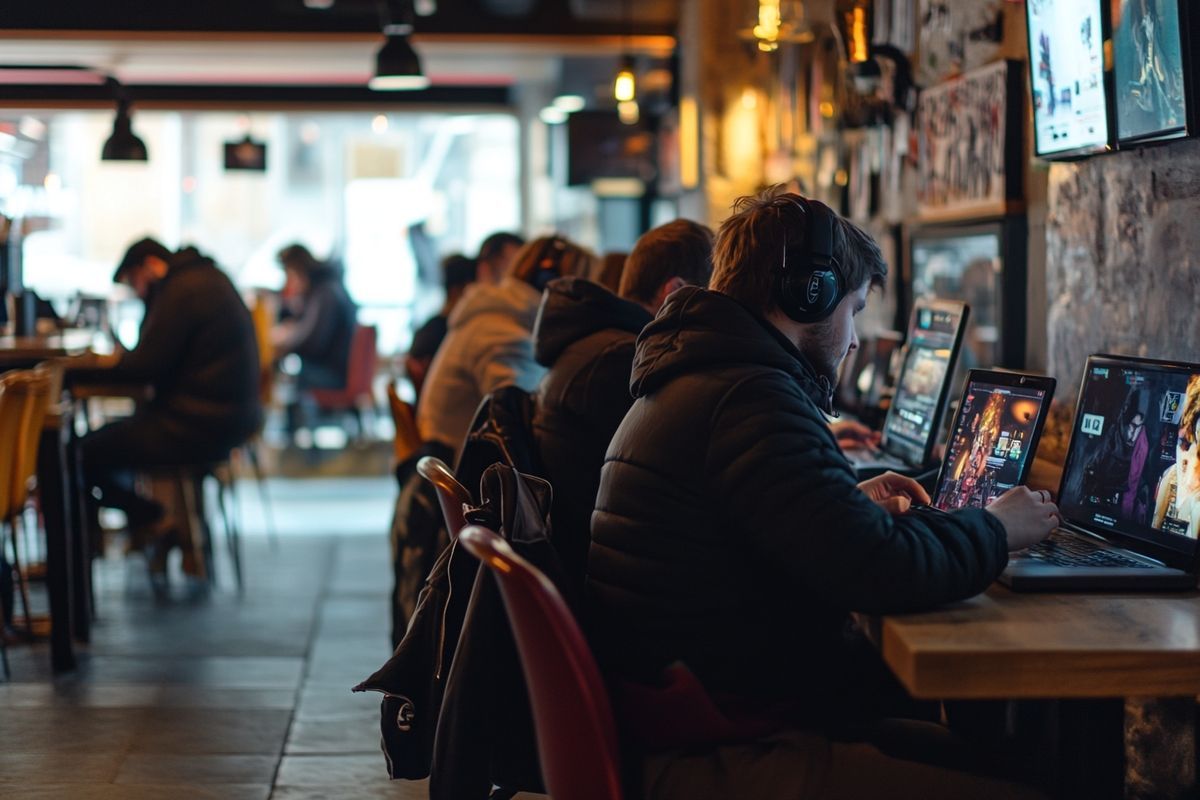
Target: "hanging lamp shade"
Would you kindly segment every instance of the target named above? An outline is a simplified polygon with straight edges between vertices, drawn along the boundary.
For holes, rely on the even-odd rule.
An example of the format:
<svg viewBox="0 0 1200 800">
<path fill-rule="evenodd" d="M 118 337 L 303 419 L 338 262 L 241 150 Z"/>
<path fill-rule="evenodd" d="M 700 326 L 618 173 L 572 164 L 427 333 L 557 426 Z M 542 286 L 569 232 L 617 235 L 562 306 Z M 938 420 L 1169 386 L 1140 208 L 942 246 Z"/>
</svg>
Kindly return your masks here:
<svg viewBox="0 0 1200 800">
<path fill-rule="evenodd" d="M 419 90 L 424 89 L 430 85 L 430 81 L 424 74 L 419 57 L 412 45 L 409 36 L 412 29 L 410 25 L 390 25 L 384 29 L 387 39 L 376 55 L 375 73 L 367 85 L 373 90 L 384 91 Z"/>
<path fill-rule="evenodd" d="M 101 160 L 106 161 L 148 161 L 147 149 L 143 141 L 133 133 L 128 103 L 124 101 L 119 101 L 112 134 L 105 142 L 102 149 Z"/>
</svg>

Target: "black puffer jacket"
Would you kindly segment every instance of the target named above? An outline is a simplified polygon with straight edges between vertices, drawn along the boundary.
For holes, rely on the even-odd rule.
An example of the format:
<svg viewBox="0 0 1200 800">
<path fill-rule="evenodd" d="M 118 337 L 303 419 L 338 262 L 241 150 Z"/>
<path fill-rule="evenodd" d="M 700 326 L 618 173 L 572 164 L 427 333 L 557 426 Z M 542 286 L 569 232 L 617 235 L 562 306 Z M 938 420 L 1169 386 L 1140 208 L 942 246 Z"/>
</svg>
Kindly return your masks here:
<svg viewBox="0 0 1200 800">
<path fill-rule="evenodd" d="M 820 706 L 824 690 L 836 680 L 840 638 L 850 611 L 897 612 L 926 608 L 977 594 L 1001 572 L 1007 560 L 1004 526 L 984 510 L 890 517 L 856 487 L 856 479 L 821 414 L 831 394 L 803 357 L 774 327 L 725 295 L 689 287 L 675 293 L 639 338 L 631 386 L 637 400 L 618 430 L 607 453 L 592 526 L 588 587 L 597 653 L 609 672 L 635 680 L 651 680 L 671 661 L 684 661 L 709 690 L 757 700 L 791 700 L 803 708 Z"/>
<path fill-rule="evenodd" d="M 99 372 L 100 380 L 148 381 L 156 392 L 151 407 L 182 427 L 211 442 L 215 450 L 227 450 L 252 436 L 261 421 L 258 348 L 250 314 L 232 282 L 213 262 L 193 248 L 185 248 L 172 256 L 166 276 L 156 285 L 140 330 L 138 346 L 124 355 L 114 370 Z"/>
<path fill-rule="evenodd" d="M 554 541 L 570 577 L 582 583 L 590 539 L 589 526 L 606 450 L 613 434 L 634 401 L 629 388 L 636 336 L 653 317 L 642 306 L 620 298 L 599 285 L 576 277 L 552 281 L 542 301 L 534 331 L 536 361 L 550 369 L 538 388 L 534 432 L 545 476 L 554 488 L 552 521 Z"/>
</svg>

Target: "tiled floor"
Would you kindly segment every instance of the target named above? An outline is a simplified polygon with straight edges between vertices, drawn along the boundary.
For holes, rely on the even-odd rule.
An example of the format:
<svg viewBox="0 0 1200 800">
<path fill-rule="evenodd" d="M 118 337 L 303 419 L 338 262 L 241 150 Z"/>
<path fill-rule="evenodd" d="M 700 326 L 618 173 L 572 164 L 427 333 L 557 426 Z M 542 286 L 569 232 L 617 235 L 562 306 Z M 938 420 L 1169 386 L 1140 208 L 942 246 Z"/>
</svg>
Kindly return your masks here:
<svg viewBox="0 0 1200 800">
<path fill-rule="evenodd" d="M 157 606 L 149 592 L 141 559 L 113 556 L 97 565 L 98 623 L 77 673 L 51 678 L 45 646 L 10 648 L 13 680 L 0 684 L 0 798 L 149 800 L 153 798 L 217 798 L 224 800 L 359 798 L 425 799 L 424 785 L 388 781 L 378 745 L 378 696 L 352 694 L 348 689 L 387 659 L 390 565 L 386 535 L 394 484 L 388 479 L 273 481 L 273 505 L 281 537 L 276 551 L 261 534 L 264 518 L 247 485 L 243 487 L 247 589 L 241 598 L 232 589 L 227 569 L 219 569 L 220 588 L 206 602 L 188 601 L 176 584 L 177 599 Z"/>
</svg>

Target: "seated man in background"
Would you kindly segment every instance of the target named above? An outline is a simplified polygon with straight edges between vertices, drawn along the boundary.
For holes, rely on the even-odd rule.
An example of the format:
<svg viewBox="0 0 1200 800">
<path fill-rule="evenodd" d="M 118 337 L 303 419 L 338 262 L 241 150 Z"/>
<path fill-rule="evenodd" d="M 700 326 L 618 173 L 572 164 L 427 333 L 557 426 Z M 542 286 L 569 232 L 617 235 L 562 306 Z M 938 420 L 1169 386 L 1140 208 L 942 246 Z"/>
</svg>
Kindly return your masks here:
<svg viewBox="0 0 1200 800">
<path fill-rule="evenodd" d="M 908 510 L 929 497 L 915 481 L 892 473 L 859 484 L 826 421 L 839 364 L 857 344 L 852 318 L 865 307 L 870 288 L 882 285 L 887 269 L 877 246 L 864 232 L 812 200 L 771 192 L 739 202 L 716 236 L 710 290 L 691 287 L 676 291 L 638 339 L 631 384 L 636 399 L 608 448 L 594 513 L 587 581 L 592 640 L 600 662 L 614 684 L 627 735 L 644 731 L 650 719 L 661 736 L 642 743 L 646 798 L 973 798 L 1030 796 L 1020 786 L 910 759 L 946 753 L 890 755 L 871 743 L 878 723 L 909 705 L 877 655 L 849 628 L 850 612 L 891 613 L 920 610 L 979 594 L 1004 570 L 1008 551 L 1027 547 L 1048 535 L 1057 522 L 1057 508 L 1023 486 L 1012 489 L 988 508 L 942 513 Z M 674 731 L 646 695 L 671 678 L 692 691 L 693 722 Z M 639 687 L 641 704 L 623 703 Z M 714 708 L 703 731 L 694 723 Z"/>
<path fill-rule="evenodd" d="M 532 330 L 544 288 L 552 279 L 586 273 L 595 259 L 594 255 L 563 237 L 551 236 L 532 241 L 518 252 L 507 274 L 497 285 L 486 281 L 481 260 L 479 281 L 469 288 L 449 319 L 449 332 L 432 363 L 418 403 L 417 423 L 423 442 L 438 442 L 453 452 L 459 451 L 482 399 L 503 386 L 515 386 L 532 393 L 546 372 L 533 358 Z"/>
<path fill-rule="evenodd" d="M 173 253 L 149 237 L 131 245 L 118 267 L 113 281 L 130 286 L 147 307 L 135 349 L 119 354 L 110 368 L 73 371 L 71 380 L 148 384 L 154 395 L 129 418 L 117 420 L 85 436 L 80 442 L 84 470 L 90 484 L 100 490 L 99 505 L 125 511 L 134 544 L 157 542 L 153 570 L 162 573 L 172 522 L 165 519 L 162 505 L 137 493 L 133 487 L 134 475 L 139 469 L 219 462 L 257 430 L 261 416 L 258 351 L 252 320 L 235 286 L 213 261 L 190 246 Z"/>
<path fill-rule="evenodd" d="M 428 369 L 448 330 L 448 319 L 462 297 L 467 287 L 476 280 L 476 261 L 459 254 L 453 254 L 443 259 L 441 266 L 445 300 L 440 312 L 428 320 L 414 333 L 411 345 L 405 359 L 405 371 L 414 389 L 415 396 L 419 397 Z"/>
<path fill-rule="evenodd" d="M 334 265 L 318 261 L 304 245 L 294 244 L 282 249 L 277 256 L 285 271 L 284 302 L 298 306 L 291 318 L 281 323 L 273 333 L 273 342 L 277 358 L 293 353 L 300 357 L 301 366 L 296 381 L 297 396 L 288 407 L 288 429 L 291 434 L 307 423 L 309 416 L 306 406 L 311 401 L 307 394 L 311 389 L 342 389 L 346 384 L 351 346 L 357 322 L 357 307 L 343 284 L 341 270 Z"/>
<path fill-rule="evenodd" d="M 637 335 L 653 318 L 672 291 L 687 285 L 706 285 L 711 273 L 712 232 L 706 226 L 680 219 L 651 230 L 638 239 L 620 274 L 613 277 L 619 288 L 617 296 L 599 284 L 575 276 L 551 282 L 543 298 L 534 331 L 535 359 L 550 370 L 538 388 L 534 427 L 541 463 L 554 488 L 553 521 L 554 542 L 570 577 L 582 583 L 590 540 L 589 527 L 605 453 L 613 434 L 634 401 L 628 386 Z"/>
<path fill-rule="evenodd" d="M 510 272 L 517 253 L 525 244 L 525 240 L 516 234 L 505 232 L 499 232 L 489 235 L 481 244 L 476 259 L 476 279 L 484 283 L 497 284 Z"/>
</svg>

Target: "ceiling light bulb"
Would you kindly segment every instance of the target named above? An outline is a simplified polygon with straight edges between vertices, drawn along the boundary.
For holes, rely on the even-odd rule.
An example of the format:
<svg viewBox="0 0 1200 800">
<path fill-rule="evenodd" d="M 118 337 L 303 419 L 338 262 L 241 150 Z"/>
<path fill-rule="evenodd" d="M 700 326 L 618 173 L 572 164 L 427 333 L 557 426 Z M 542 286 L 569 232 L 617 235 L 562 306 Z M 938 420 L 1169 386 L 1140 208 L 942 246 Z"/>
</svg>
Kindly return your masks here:
<svg viewBox="0 0 1200 800">
<path fill-rule="evenodd" d="M 618 103 L 631 101 L 635 99 L 636 93 L 636 79 L 630 62 L 627 58 L 618 72 L 614 81 L 614 98 Z"/>
<path fill-rule="evenodd" d="M 640 118 L 640 111 L 638 103 L 634 100 L 629 100 L 618 103 L 618 115 L 621 122 L 627 125 L 632 125 L 637 124 Z"/>
<path fill-rule="evenodd" d="M 568 113 L 557 107 L 552 105 L 543 108 L 539 113 L 539 117 L 541 121 L 548 125 L 555 125 L 563 123 L 567 120 Z"/>
</svg>

